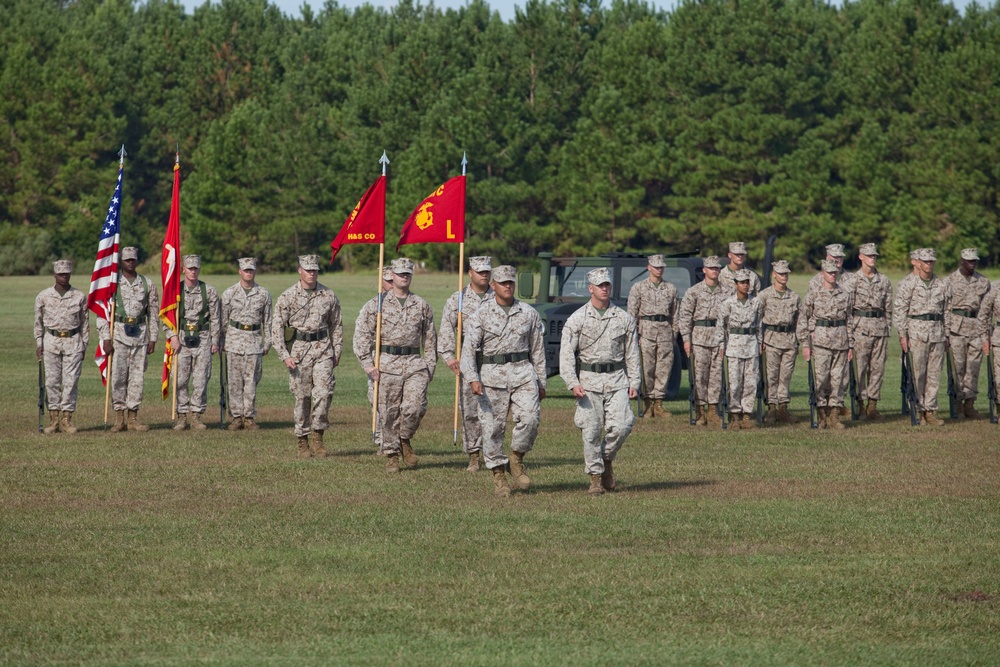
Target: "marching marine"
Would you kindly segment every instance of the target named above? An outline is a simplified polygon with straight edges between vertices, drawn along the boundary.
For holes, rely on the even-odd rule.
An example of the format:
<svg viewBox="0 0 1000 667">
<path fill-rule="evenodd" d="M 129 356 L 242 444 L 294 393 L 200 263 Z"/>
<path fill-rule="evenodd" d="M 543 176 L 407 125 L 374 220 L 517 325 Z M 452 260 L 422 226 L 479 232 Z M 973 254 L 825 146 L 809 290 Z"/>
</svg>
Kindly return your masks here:
<svg viewBox="0 0 1000 667">
<path fill-rule="evenodd" d="M 138 251 L 136 247 L 126 247 L 121 250 L 121 272 L 115 297 L 114 328 L 113 335 L 107 319 L 97 317 L 96 325 L 105 353 L 113 352 L 110 377 L 112 406 L 115 412 L 115 422 L 111 429 L 113 432 L 130 431 L 147 431 L 149 427 L 138 420 L 138 413 L 143 399 L 144 375 L 148 365 L 148 356 L 153 353 L 159 332 L 158 322 L 159 306 L 157 289 L 147 277 L 137 274 L 136 270 Z"/>
<path fill-rule="evenodd" d="M 663 255 L 655 254 L 648 257 L 647 267 L 649 278 L 634 284 L 629 293 L 627 304 L 628 313 L 637 321 L 645 389 L 644 402 L 644 416 L 654 417 L 656 407 L 660 408 L 660 415 L 670 418 L 671 414 L 664 404 L 667 386 L 674 364 L 674 346 L 679 327 L 679 301 L 676 287 L 662 278 L 666 264 Z"/>
<path fill-rule="evenodd" d="M 749 296 L 751 278 L 749 269 L 738 269 L 734 276 L 735 293 L 720 304 L 715 333 L 716 343 L 719 348 L 719 355 L 728 358 L 728 378 L 730 423 L 741 429 L 752 429 L 756 427 L 752 418 L 760 369 L 759 358 L 761 347 L 760 323 L 762 310 L 760 302 L 755 298 Z M 727 372 L 724 365 L 722 372 Z"/>
<path fill-rule="evenodd" d="M 729 264 L 720 271 L 719 278 L 720 283 L 730 295 L 735 294 L 735 278 L 736 272 L 745 268 L 750 272 L 750 282 L 749 297 L 752 298 L 759 294 L 762 285 L 760 277 L 754 272 L 745 266 L 747 255 L 746 244 L 742 242 L 733 242 L 728 244 L 728 252 Z"/>
<path fill-rule="evenodd" d="M 722 426 L 717 412 L 718 404 L 721 396 L 722 358 L 719 354 L 715 334 L 719 306 L 729 293 L 719 284 L 719 276 L 722 264 L 718 257 L 710 256 L 703 259 L 704 280 L 689 288 L 681 301 L 679 313 L 679 329 L 683 340 L 685 353 L 692 365 L 695 386 L 689 390 L 694 391 L 697 414 L 697 425 L 705 426 L 709 423 Z"/>
<path fill-rule="evenodd" d="M 875 267 L 879 252 L 875 243 L 864 243 L 859 248 L 859 259 L 862 267 L 855 273 L 850 289 L 854 294 L 853 317 L 853 361 L 857 370 L 856 379 L 863 405 L 859 407 L 859 420 L 878 420 L 882 418 L 877 408 L 884 376 L 893 307 L 893 291 L 891 281 Z"/>
<path fill-rule="evenodd" d="M 979 376 L 982 361 L 984 338 L 977 318 L 984 299 L 990 291 L 990 284 L 987 278 L 976 271 L 979 259 L 977 248 L 966 248 L 961 251 L 959 268 L 944 279 L 947 303 L 946 326 L 949 336 L 949 348 L 954 364 L 956 399 L 962 401 L 962 408 L 959 414 L 967 418 L 980 418 L 974 404 L 978 394 Z"/>
<path fill-rule="evenodd" d="M 772 265 L 772 285 L 761 292 L 757 297 L 761 305 L 761 329 L 766 371 L 768 410 L 765 422 L 771 424 L 776 422 L 795 423 L 795 418 L 789 413 L 790 386 L 798 350 L 797 326 L 801 305 L 801 298 L 787 286 L 790 270 L 787 260 L 777 260 Z"/>
<path fill-rule="evenodd" d="M 221 298 L 224 333 L 221 348 L 226 359 L 228 390 L 228 406 L 233 418 L 227 430 L 254 430 L 259 428 L 255 421 L 256 413 L 256 389 L 262 376 L 262 358 L 271 349 L 271 332 L 272 301 L 269 292 L 255 282 L 256 258 L 242 258 L 238 260 L 240 281 L 226 290 Z"/>
<path fill-rule="evenodd" d="M 78 432 L 73 420 L 77 402 L 78 382 L 82 369 L 82 360 L 89 343 L 89 322 L 87 314 L 87 296 L 70 285 L 73 263 L 68 260 L 57 260 L 53 265 L 55 284 L 36 295 L 34 307 L 34 334 L 37 360 L 44 360 L 46 401 L 50 422 L 43 430 L 46 435 L 61 431 L 70 434 Z"/>
<path fill-rule="evenodd" d="M 497 266 L 492 275 L 493 298 L 484 302 L 468 321 L 468 337 L 461 351 L 461 371 L 475 397 L 481 428 L 485 466 L 492 472 L 496 496 L 507 497 L 512 491 L 506 479 L 505 466 L 509 463 L 513 488 L 519 490 L 529 490 L 531 483 L 524 464 L 524 457 L 533 448 L 539 427 L 540 401 L 546 395 L 546 365 L 541 317 L 533 308 L 514 298 L 515 266 Z M 503 453 L 504 436 L 508 413 L 513 423 L 509 459 Z"/>
<path fill-rule="evenodd" d="M 385 267 L 382 272 L 382 280 L 379 294 L 368 301 L 362 308 L 355 324 L 356 328 L 354 339 L 356 344 L 358 337 L 357 328 L 358 322 L 366 321 L 377 316 L 379 308 L 385 297 L 392 289 L 392 273 L 390 267 Z M 373 435 L 373 442 L 378 456 L 386 456 L 383 448 L 382 425 L 381 415 L 376 408 L 375 428 Z M 367 397 L 369 406 L 374 406 L 374 381 L 371 376 L 367 376 Z M 358 357 L 358 350 L 355 345 L 354 352 Z"/>
</svg>

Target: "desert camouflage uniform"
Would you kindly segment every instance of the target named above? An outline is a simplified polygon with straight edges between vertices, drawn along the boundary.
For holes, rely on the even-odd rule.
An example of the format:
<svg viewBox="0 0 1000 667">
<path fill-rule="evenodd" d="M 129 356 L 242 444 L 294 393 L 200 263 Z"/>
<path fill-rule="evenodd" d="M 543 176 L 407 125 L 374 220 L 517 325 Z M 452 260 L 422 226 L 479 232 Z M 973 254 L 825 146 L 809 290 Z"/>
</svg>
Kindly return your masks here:
<svg viewBox="0 0 1000 667">
<path fill-rule="evenodd" d="M 629 388 L 638 391 L 640 384 L 640 361 L 635 320 L 625 311 L 613 304 L 602 315 L 588 302 L 572 314 L 565 323 L 561 339 L 560 356 L 560 375 L 568 389 L 581 385 L 587 395 L 578 399 L 574 422 L 582 432 L 586 473 L 591 475 L 604 473 L 604 460 L 613 461 L 635 423 L 629 403 Z M 609 372 L 599 372 L 577 368 L 577 360 L 582 364 L 612 364 L 625 366 Z"/>
<path fill-rule="evenodd" d="M 179 348 L 175 358 L 177 366 L 176 382 L 177 414 L 204 413 L 207 407 L 207 388 L 212 372 L 212 347 L 219 345 L 221 335 L 220 302 L 218 294 L 214 287 L 205 284 L 208 306 L 204 316 L 204 328 L 196 332 L 203 307 L 201 292 L 202 281 L 192 287 L 181 281 L 181 302 L 178 306 Z M 187 337 L 197 337 L 200 341 L 196 347 L 189 347 L 186 341 Z M 165 333 L 170 331 L 164 326 Z"/>
<path fill-rule="evenodd" d="M 95 320 L 100 340 L 113 340 L 114 346 L 111 374 L 111 390 L 112 408 L 116 411 L 129 410 L 138 411 L 143 400 L 144 374 L 148 366 L 148 344 L 157 342 L 159 329 L 158 321 L 159 311 L 158 291 L 148 278 L 139 274 L 132 283 L 123 275 L 119 276 L 113 339 L 107 319 L 99 317 Z M 137 327 L 137 334 L 131 337 L 126 334 L 126 324 Z"/>
<path fill-rule="evenodd" d="M 807 293 L 802 312 L 799 319 L 797 335 L 804 348 L 810 348 L 813 362 L 817 403 L 819 407 L 842 407 L 848 387 L 848 352 L 854 346 L 853 331 L 853 294 L 838 284 L 831 290 L 821 289 Z"/>
<path fill-rule="evenodd" d="M 78 392 L 78 381 L 81 373 L 84 353 L 89 343 L 89 321 L 87 313 L 87 295 L 72 286 L 62 295 L 52 286 L 37 294 L 34 306 L 34 337 L 36 349 L 42 347 L 45 370 L 45 380 L 47 407 L 48 411 L 75 412 Z M 67 333 L 75 329 L 79 330 L 72 335 Z"/>
<path fill-rule="evenodd" d="M 770 404 L 786 404 L 790 402 L 790 384 L 794 370 L 798 344 L 796 332 L 801 305 L 801 298 L 789 288 L 783 293 L 779 292 L 772 286 L 761 291 L 757 298 L 761 305 L 762 338 L 766 360 L 767 397 Z"/>
<path fill-rule="evenodd" d="M 935 276 L 927 283 L 911 273 L 899 282 L 893 307 L 893 322 L 900 338 L 908 338 L 915 393 L 919 411 L 935 412 L 938 407 L 937 397 L 945 351 L 946 331 L 944 319 L 946 306 L 946 290 L 944 281 Z"/>
<path fill-rule="evenodd" d="M 339 364 L 343 346 L 343 328 L 340 302 L 334 292 L 318 282 L 313 290 L 305 289 L 297 282 L 281 294 L 275 304 L 270 326 L 270 342 L 282 362 L 289 358 L 295 360 L 296 368 L 289 370 L 289 388 L 295 399 L 294 416 L 296 437 L 310 436 L 310 431 L 326 431 L 329 426 L 329 410 L 336 383 L 335 369 Z M 295 338 L 291 343 L 290 352 L 285 342 L 285 327 L 295 328 Z"/>
<path fill-rule="evenodd" d="M 679 328 L 683 341 L 691 344 L 691 355 L 693 359 L 693 373 L 696 387 L 694 388 L 697 405 L 719 404 L 721 394 L 721 383 L 722 363 L 715 337 L 715 327 L 717 323 L 719 304 L 730 295 L 721 284 L 711 289 L 702 281 L 687 290 L 681 302 L 679 313 Z"/>
<path fill-rule="evenodd" d="M 387 293 L 383 304 L 378 411 L 382 421 L 382 451 L 388 455 L 399 454 L 402 450 L 400 439 L 411 440 L 427 410 L 427 388 L 433 376 L 436 365 L 436 333 L 434 327 L 432 307 L 422 298 L 410 292 L 402 305 L 394 293 Z M 366 307 L 361 313 L 356 324 L 353 348 L 362 368 L 373 367 L 376 330 L 376 311 Z M 392 352 L 401 348 L 408 348 L 405 352 Z"/>
<path fill-rule="evenodd" d="M 736 272 L 732 270 L 731 266 L 727 264 L 720 270 L 719 277 L 719 283 L 727 293 L 727 297 L 735 294 L 735 282 L 734 277 Z M 753 298 L 760 293 L 762 286 L 762 282 L 760 276 L 755 272 L 751 270 L 744 265 L 744 269 L 750 272 L 750 285 L 748 295 L 749 298 Z"/>
<path fill-rule="evenodd" d="M 472 394 L 468 378 L 462 377 L 460 381 L 460 393 L 462 420 L 463 450 L 466 454 L 482 451 L 483 439 L 481 430 L 477 397 Z M 448 299 L 443 309 L 439 334 L 437 340 L 437 352 L 446 363 L 456 358 L 459 292 L 455 292 Z M 495 300 L 495 293 L 490 286 L 481 296 L 469 286 L 461 292 L 463 323 L 463 348 L 469 333 L 469 320 L 483 304 Z"/>
<path fill-rule="evenodd" d="M 256 388 L 262 376 L 262 357 L 271 347 L 272 300 L 269 291 L 257 284 L 247 291 L 238 283 L 225 290 L 221 299 L 222 309 L 223 339 L 222 350 L 227 355 L 228 407 L 230 414 L 235 418 L 256 418 Z"/>
<path fill-rule="evenodd" d="M 1000 280 L 992 283 L 990 292 L 986 295 L 980 308 L 978 318 L 979 334 L 984 341 L 989 341 L 992 352 L 992 358 L 996 396 L 1000 397 L 1000 355 L 997 350 L 1000 346 L 1000 328 L 997 324 L 1000 319 Z"/>
<path fill-rule="evenodd" d="M 646 397 L 657 402 L 666 398 L 667 387 L 674 363 L 674 346 L 679 327 L 679 302 L 677 288 L 664 279 L 654 284 L 650 278 L 633 285 L 629 293 L 627 304 L 628 313 L 637 321 Z"/>
<path fill-rule="evenodd" d="M 729 393 L 728 400 L 730 413 L 754 413 L 757 382 L 759 375 L 759 353 L 761 341 L 760 327 L 762 311 L 761 303 L 755 298 L 749 298 L 742 302 L 735 295 L 727 298 L 720 304 L 715 333 L 716 346 L 725 346 L 725 355 L 728 359 L 728 381 Z"/>
<path fill-rule="evenodd" d="M 957 400 L 977 399 L 980 372 L 985 338 L 982 334 L 977 319 L 983 301 L 990 291 L 990 284 L 987 278 L 977 271 L 969 278 L 964 277 L 958 269 L 944 279 L 946 291 L 947 309 L 945 313 L 946 330 L 949 334 L 950 344 L 956 379 Z"/>
<path fill-rule="evenodd" d="M 853 362 L 856 366 L 857 372 L 856 379 L 858 383 L 862 401 L 870 400 L 879 401 L 884 376 L 893 307 L 893 292 L 891 281 L 883 274 L 876 271 L 872 278 L 867 278 L 861 270 L 855 273 L 851 284 L 854 298 L 853 313 L 853 335 L 854 345 Z"/>
<path fill-rule="evenodd" d="M 856 277 L 856 273 L 840 272 L 838 276 L 837 285 L 848 292 L 853 292 L 853 283 Z M 823 282 L 823 272 L 819 271 L 810 280 L 807 287 L 807 295 L 811 292 L 822 290 Z"/>
<path fill-rule="evenodd" d="M 374 297 L 364 304 L 355 323 L 355 331 L 353 339 L 353 352 L 359 359 L 362 355 L 357 346 L 359 340 L 358 325 L 364 326 L 368 319 L 377 317 L 379 303 L 384 299 L 387 292 L 383 292 Z M 382 429 L 382 417 L 380 412 L 376 410 L 375 430 L 373 434 L 373 440 L 379 455 L 384 456 Z M 374 380 L 368 376 L 367 381 L 367 399 L 370 407 L 374 405 Z M 373 358 L 373 350 L 369 350 L 371 354 Z"/>
<path fill-rule="evenodd" d="M 461 351 L 461 370 L 466 383 L 481 382 L 484 394 L 475 398 L 481 425 L 483 454 L 487 470 L 507 465 L 508 460 L 503 451 L 504 436 L 508 413 L 513 423 L 510 446 L 512 451 L 526 453 L 532 450 L 537 434 L 540 414 L 539 389 L 546 389 L 546 365 L 541 318 L 533 308 L 515 299 L 507 313 L 493 298 L 484 302 L 466 322 L 468 334 Z M 509 361 L 498 357 L 515 354 L 516 359 Z"/>
</svg>

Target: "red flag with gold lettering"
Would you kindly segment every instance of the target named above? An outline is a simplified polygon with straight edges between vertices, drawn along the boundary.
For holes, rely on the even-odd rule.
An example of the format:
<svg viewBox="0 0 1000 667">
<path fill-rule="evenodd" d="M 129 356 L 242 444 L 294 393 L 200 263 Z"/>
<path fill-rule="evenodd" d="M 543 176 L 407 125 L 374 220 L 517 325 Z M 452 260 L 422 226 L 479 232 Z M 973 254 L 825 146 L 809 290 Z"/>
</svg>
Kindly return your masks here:
<svg viewBox="0 0 1000 667">
<path fill-rule="evenodd" d="M 331 243 L 332 253 L 330 262 L 333 263 L 338 253 L 344 245 L 360 243 L 365 244 L 380 244 L 384 242 L 386 195 L 386 177 L 382 174 L 368 189 L 345 222 L 337 236 Z"/>
<path fill-rule="evenodd" d="M 159 316 L 164 325 L 176 336 L 178 330 L 177 313 L 180 296 L 180 222 L 179 192 L 180 188 L 179 154 L 175 162 L 171 207 L 168 222 L 168 226 L 163 245 L 161 259 L 162 298 Z M 170 347 L 169 336 L 165 346 L 163 367 L 161 379 L 162 396 L 166 400 L 168 393 L 173 351 Z"/>
<path fill-rule="evenodd" d="M 462 175 L 450 179 L 423 200 L 404 223 L 396 251 L 401 245 L 424 243 L 463 243 L 465 239 L 465 219 L 466 177 Z"/>
</svg>

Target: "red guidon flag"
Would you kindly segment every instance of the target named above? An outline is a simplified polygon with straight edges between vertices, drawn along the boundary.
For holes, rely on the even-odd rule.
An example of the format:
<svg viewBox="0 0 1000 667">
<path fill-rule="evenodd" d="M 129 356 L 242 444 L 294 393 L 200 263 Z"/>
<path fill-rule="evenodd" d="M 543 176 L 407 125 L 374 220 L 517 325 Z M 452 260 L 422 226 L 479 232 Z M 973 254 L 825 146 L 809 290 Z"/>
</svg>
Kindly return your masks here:
<svg viewBox="0 0 1000 667">
<path fill-rule="evenodd" d="M 332 252 L 331 259 L 331 265 L 344 245 L 351 244 L 380 244 L 384 242 L 386 193 L 386 178 L 383 174 L 372 184 L 354 208 L 336 237 L 331 243 Z"/>
<path fill-rule="evenodd" d="M 167 230 L 163 245 L 161 261 L 162 293 L 161 307 L 159 313 L 160 320 L 176 335 L 178 330 L 177 313 L 180 296 L 180 244 L 179 199 L 180 177 L 178 156 L 174 169 L 172 201 Z M 162 377 L 162 395 L 165 400 L 168 396 L 172 357 L 172 352 L 168 337 L 165 347 Z"/>
<path fill-rule="evenodd" d="M 423 200 L 411 214 L 404 224 L 396 251 L 401 245 L 425 243 L 463 243 L 465 239 L 465 218 L 466 176 L 453 177 Z"/>
</svg>

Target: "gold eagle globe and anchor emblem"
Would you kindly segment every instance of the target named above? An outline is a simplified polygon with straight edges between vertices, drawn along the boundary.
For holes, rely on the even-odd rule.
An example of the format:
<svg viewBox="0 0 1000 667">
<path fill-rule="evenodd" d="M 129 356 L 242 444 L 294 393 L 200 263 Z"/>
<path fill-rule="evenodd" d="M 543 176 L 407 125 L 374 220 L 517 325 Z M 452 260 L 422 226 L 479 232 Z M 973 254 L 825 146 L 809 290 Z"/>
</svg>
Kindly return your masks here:
<svg viewBox="0 0 1000 667">
<path fill-rule="evenodd" d="M 422 231 L 433 225 L 433 213 L 431 210 L 433 203 L 429 202 L 424 202 L 418 209 L 415 221 L 416 226 Z"/>
</svg>

